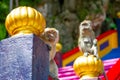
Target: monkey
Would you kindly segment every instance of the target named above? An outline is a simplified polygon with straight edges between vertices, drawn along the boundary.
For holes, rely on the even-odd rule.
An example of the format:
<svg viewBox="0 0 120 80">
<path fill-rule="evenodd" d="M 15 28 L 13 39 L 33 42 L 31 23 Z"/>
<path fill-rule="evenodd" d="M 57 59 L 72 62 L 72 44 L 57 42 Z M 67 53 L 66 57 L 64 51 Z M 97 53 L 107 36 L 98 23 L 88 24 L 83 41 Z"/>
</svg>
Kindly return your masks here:
<svg viewBox="0 0 120 80">
<path fill-rule="evenodd" d="M 99 58 L 98 53 L 97 40 L 98 39 L 94 39 L 93 41 L 93 45 L 91 49 L 93 52 L 91 53 L 95 53 L 94 54 L 97 58 L 98 59 Z"/>
<path fill-rule="evenodd" d="M 79 27 L 79 31 L 81 31 L 79 33 L 78 46 L 80 50 L 84 53 L 84 56 L 89 56 L 87 55 L 92 54 L 98 58 L 97 42 L 97 39 L 95 38 L 95 34 L 92 28 L 92 22 L 89 20 L 85 20 L 82 22 L 81 23 Z"/>
<path fill-rule="evenodd" d="M 88 56 L 89 54 L 93 54 L 98 60 L 99 58 L 98 54 L 97 39 L 95 38 L 95 34 L 93 30 L 92 29 L 92 22 L 89 20 L 85 20 L 82 22 L 81 23 L 79 27 L 79 32 L 80 30 L 78 41 L 78 46 L 80 50 L 84 53 L 84 56 Z M 103 74 L 106 80 L 108 80 L 107 76 L 103 67 Z"/>
<path fill-rule="evenodd" d="M 56 44 L 59 40 L 59 31 L 57 29 L 53 28 L 45 28 L 44 32 L 40 35 L 40 38 L 50 47 L 49 56 L 49 63 L 50 61 L 49 69 L 49 75 L 55 80 L 59 80 L 58 77 L 58 68 L 56 62 L 55 63 L 54 59 L 56 52 Z"/>
</svg>

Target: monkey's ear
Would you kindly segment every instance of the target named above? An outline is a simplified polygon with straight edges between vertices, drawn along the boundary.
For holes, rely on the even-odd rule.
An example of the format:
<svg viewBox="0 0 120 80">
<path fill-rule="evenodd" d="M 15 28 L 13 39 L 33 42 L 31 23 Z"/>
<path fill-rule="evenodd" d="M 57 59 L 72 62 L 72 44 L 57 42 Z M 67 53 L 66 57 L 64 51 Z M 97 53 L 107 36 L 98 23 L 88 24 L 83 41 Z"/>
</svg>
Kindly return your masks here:
<svg viewBox="0 0 120 80">
<path fill-rule="evenodd" d="M 42 39 L 45 39 L 44 32 L 41 34 L 40 35 L 39 37 Z"/>
<path fill-rule="evenodd" d="M 59 32 L 60 31 L 56 30 L 57 34 L 56 43 L 59 42 Z"/>
</svg>

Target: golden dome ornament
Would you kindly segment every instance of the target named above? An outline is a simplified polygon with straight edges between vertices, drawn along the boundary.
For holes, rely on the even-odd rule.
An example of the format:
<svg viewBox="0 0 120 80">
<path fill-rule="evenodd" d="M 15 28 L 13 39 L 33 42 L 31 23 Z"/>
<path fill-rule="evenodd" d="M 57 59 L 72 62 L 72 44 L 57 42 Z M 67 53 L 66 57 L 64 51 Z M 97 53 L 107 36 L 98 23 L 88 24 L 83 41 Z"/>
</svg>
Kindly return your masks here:
<svg viewBox="0 0 120 80">
<path fill-rule="evenodd" d="M 117 18 L 120 18 L 120 12 L 117 12 L 116 16 L 117 14 Z"/>
<path fill-rule="evenodd" d="M 93 78 L 97 78 L 97 79 L 94 80 L 98 80 L 98 77 L 101 73 L 102 74 L 104 69 L 103 68 L 103 64 L 101 59 L 97 59 L 94 55 L 90 55 L 86 57 L 85 56 L 81 56 L 77 58 L 74 62 L 73 67 L 76 74 L 77 75 L 80 77 L 80 80 L 87 79 L 85 80 Z"/>
<path fill-rule="evenodd" d="M 33 8 L 31 7 L 22 6 L 14 9 L 7 15 L 5 23 L 6 28 L 8 32 L 11 36 L 19 34 L 27 34 L 32 33 L 38 36 L 43 32 L 46 26 L 46 22 L 45 19 L 42 14 Z"/>
<path fill-rule="evenodd" d="M 56 43 L 56 52 L 58 52 L 62 50 L 62 44 L 60 43 Z"/>
</svg>

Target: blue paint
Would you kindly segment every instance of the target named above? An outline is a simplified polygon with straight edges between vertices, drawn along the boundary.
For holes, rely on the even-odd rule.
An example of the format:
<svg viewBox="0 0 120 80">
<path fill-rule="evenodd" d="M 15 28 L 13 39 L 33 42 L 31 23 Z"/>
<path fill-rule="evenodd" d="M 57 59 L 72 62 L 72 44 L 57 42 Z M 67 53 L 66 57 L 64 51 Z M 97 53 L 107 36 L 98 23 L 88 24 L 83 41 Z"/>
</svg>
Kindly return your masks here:
<svg viewBox="0 0 120 80">
<path fill-rule="evenodd" d="M 109 46 L 109 41 L 108 41 L 104 42 L 104 43 L 100 45 L 100 51 L 104 49 Z"/>
<path fill-rule="evenodd" d="M 120 47 L 115 49 L 114 49 L 109 53 L 102 57 L 102 60 L 112 59 L 116 58 L 120 58 Z"/>
<path fill-rule="evenodd" d="M 75 61 L 72 61 L 65 66 L 72 66 L 74 62 Z"/>
<path fill-rule="evenodd" d="M 115 19 L 116 24 L 117 26 L 118 38 L 118 44 L 120 47 L 120 19 L 116 18 L 118 19 Z"/>
</svg>

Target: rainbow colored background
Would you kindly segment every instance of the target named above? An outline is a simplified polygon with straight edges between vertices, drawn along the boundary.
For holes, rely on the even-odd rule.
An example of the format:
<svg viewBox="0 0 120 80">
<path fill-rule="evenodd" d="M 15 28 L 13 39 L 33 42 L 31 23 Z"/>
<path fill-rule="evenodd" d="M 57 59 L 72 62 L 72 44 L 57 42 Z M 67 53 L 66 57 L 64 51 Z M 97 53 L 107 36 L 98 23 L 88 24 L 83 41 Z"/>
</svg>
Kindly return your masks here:
<svg viewBox="0 0 120 80">
<path fill-rule="evenodd" d="M 116 30 L 110 30 L 102 34 L 98 37 L 97 36 L 98 44 L 98 53 L 100 58 L 102 58 L 106 55 L 111 51 L 112 51 L 112 49 L 118 48 L 118 34 Z M 79 56 L 83 55 L 83 53 L 81 53 L 78 47 L 75 48 L 67 52 L 62 55 L 62 65 L 63 67 L 66 66 L 72 65 L 75 59 Z"/>
</svg>

